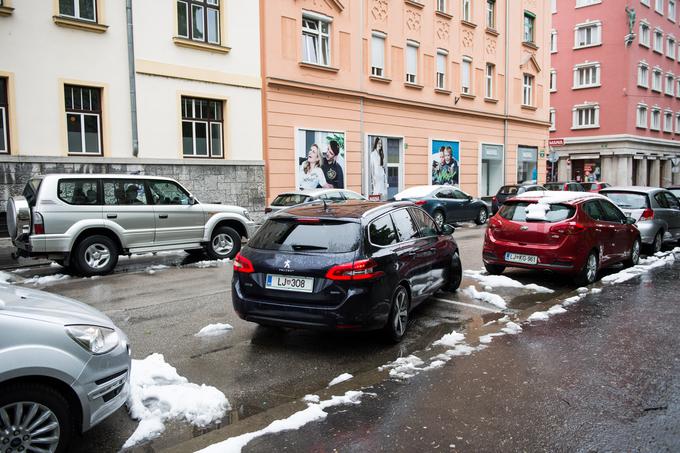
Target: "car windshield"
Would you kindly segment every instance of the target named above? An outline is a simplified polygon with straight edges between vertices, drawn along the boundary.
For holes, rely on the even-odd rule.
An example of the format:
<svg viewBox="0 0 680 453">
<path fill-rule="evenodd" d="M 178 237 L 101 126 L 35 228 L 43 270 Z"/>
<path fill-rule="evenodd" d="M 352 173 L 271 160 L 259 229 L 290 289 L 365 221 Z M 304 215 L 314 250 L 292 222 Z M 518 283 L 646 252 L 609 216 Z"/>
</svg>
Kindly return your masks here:
<svg viewBox="0 0 680 453">
<path fill-rule="evenodd" d="M 517 222 L 540 221 L 551 223 L 559 222 L 567 219 L 571 217 L 575 214 L 575 207 L 563 204 L 554 204 L 545 205 L 547 209 L 544 216 L 539 217 L 533 215 L 527 220 L 527 209 L 535 211 L 537 206 L 544 206 L 534 202 L 524 201 L 519 202 L 513 202 L 505 204 L 500 209 L 499 214 L 502 218 Z"/>
<path fill-rule="evenodd" d="M 549 183 L 544 185 L 545 188 L 550 191 L 561 191 L 564 189 L 564 185 L 560 183 Z"/>
<path fill-rule="evenodd" d="M 517 186 L 504 186 L 499 190 L 499 194 L 504 195 L 513 195 L 518 193 L 519 187 Z"/>
<path fill-rule="evenodd" d="M 357 250 L 360 242 L 360 224 L 351 222 L 326 221 L 326 220 L 303 222 L 297 219 L 270 219 L 263 225 L 249 242 L 249 246 L 255 249 L 283 251 L 301 251 L 325 253 L 344 253 Z"/>
<path fill-rule="evenodd" d="M 308 196 L 301 194 L 281 194 L 275 198 L 275 200 L 270 204 L 273 206 L 280 206 L 285 207 L 292 206 L 306 202 L 309 198 Z"/>
<path fill-rule="evenodd" d="M 395 197 L 396 199 L 411 198 L 420 198 L 430 196 L 434 189 L 432 186 L 417 186 L 405 190 L 399 193 Z"/>
<path fill-rule="evenodd" d="M 648 209 L 648 203 L 647 196 L 644 194 L 625 192 L 599 192 L 611 199 L 619 208 L 626 209 Z"/>
<path fill-rule="evenodd" d="M 676 196 L 676 197 L 680 197 L 680 188 L 673 188 L 668 190 Z"/>
</svg>

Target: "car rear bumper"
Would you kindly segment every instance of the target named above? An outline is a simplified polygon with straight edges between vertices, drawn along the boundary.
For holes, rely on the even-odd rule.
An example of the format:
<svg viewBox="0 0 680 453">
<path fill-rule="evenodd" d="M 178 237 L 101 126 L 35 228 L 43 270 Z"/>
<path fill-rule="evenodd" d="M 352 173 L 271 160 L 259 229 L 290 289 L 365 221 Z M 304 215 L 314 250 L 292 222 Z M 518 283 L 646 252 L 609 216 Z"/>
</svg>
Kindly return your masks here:
<svg viewBox="0 0 680 453">
<path fill-rule="evenodd" d="M 546 249 L 538 247 L 534 245 L 523 245 L 497 241 L 494 244 L 487 240 L 484 245 L 483 250 L 483 262 L 486 264 L 491 264 L 509 267 L 550 270 L 555 272 L 567 274 L 574 274 L 581 270 L 585 264 L 586 254 L 579 251 L 574 252 L 570 247 L 562 247 Z M 539 258 L 536 264 L 517 263 L 506 260 L 506 253 L 511 253 L 535 256 Z"/>
<path fill-rule="evenodd" d="M 644 244 L 652 244 L 654 241 L 656 235 L 662 226 L 661 224 L 654 221 L 645 221 L 640 221 L 635 224 L 640 232 L 641 242 Z"/>
</svg>

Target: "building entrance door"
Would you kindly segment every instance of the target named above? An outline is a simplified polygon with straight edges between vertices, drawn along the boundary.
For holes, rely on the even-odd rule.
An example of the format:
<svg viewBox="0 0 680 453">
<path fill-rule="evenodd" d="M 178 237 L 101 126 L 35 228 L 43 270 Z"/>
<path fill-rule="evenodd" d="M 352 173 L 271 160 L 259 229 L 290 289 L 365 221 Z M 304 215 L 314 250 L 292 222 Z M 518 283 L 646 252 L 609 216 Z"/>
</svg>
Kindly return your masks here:
<svg viewBox="0 0 680 453">
<path fill-rule="evenodd" d="M 481 178 L 480 197 L 494 196 L 503 184 L 503 147 L 499 145 L 490 145 L 482 144 Z"/>
</svg>

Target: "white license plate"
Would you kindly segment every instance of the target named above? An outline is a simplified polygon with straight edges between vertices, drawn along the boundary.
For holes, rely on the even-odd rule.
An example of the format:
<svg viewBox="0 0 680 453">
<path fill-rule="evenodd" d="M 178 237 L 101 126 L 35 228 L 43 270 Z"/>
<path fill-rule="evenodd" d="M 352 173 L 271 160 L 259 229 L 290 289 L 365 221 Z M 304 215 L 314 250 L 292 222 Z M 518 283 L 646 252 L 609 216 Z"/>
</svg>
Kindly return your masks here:
<svg viewBox="0 0 680 453">
<path fill-rule="evenodd" d="M 505 261 L 526 264 L 537 264 L 538 260 L 538 256 L 518 254 L 508 252 L 505 255 Z"/>
<path fill-rule="evenodd" d="M 285 275 L 267 274 L 266 279 L 266 288 L 287 291 L 310 293 L 313 291 L 314 278 L 302 277 Z"/>
</svg>

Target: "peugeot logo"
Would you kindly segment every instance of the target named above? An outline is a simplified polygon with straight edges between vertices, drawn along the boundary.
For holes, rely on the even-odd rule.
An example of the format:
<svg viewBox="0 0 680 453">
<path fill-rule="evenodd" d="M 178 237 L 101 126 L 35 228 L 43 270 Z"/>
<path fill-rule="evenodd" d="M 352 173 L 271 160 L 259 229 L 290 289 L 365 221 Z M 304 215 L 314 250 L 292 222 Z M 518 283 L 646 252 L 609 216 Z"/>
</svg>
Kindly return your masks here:
<svg viewBox="0 0 680 453">
<path fill-rule="evenodd" d="M 286 260 L 284 263 L 284 268 L 286 269 L 290 269 L 290 260 Z"/>
<path fill-rule="evenodd" d="M 530 228 L 527 226 L 521 226 L 520 229 L 522 231 L 526 231 Z"/>
</svg>

